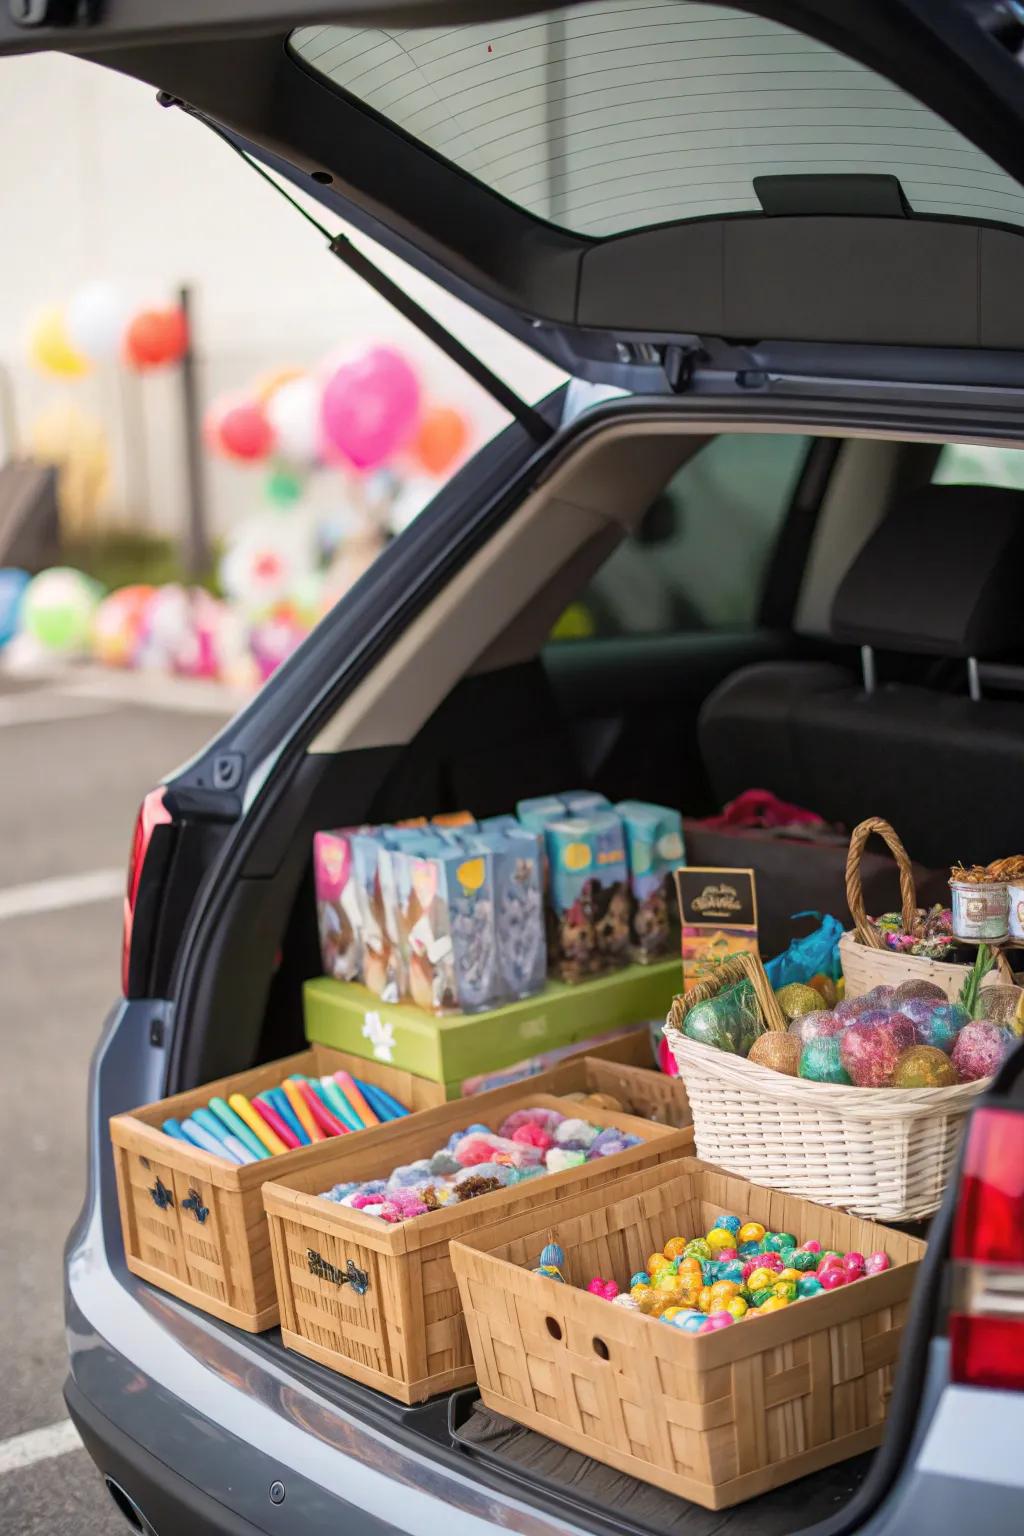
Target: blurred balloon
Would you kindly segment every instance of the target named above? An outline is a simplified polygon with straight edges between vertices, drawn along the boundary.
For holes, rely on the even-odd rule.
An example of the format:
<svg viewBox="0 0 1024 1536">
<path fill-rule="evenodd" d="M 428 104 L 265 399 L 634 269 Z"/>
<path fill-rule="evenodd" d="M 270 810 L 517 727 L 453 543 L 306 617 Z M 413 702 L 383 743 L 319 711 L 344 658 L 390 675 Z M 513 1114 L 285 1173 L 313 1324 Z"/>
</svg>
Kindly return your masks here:
<svg viewBox="0 0 1024 1536">
<path fill-rule="evenodd" d="M 217 401 L 209 412 L 204 434 L 208 442 L 227 457 L 250 462 L 261 460 L 269 454 L 274 442 L 274 434 L 263 408 L 258 401 L 247 399 Z"/>
<path fill-rule="evenodd" d="M 71 344 L 86 358 L 94 362 L 110 360 L 118 356 L 127 322 L 127 309 L 119 291 L 109 282 L 97 281 L 85 285 L 73 295 L 68 307 L 66 330 Z"/>
<path fill-rule="evenodd" d="M 259 377 L 252 386 L 252 394 L 265 407 L 272 397 L 284 386 L 303 377 L 304 372 L 300 367 L 286 366 L 269 372 Z"/>
<path fill-rule="evenodd" d="M 29 427 L 28 440 L 32 456 L 41 463 L 54 465 L 58 472 L 57 491 L 62 531 L 88 534 L 94 529 L 98 511 L 109 486 L 111 455 L 103 421 L 81 409 L 74 400 L 57 399 L 44 409 Z"/>
<path fill-rule="evenodd" d="M 189 595 L 185 588 L 177 583 L 168 583 L 152 592 L 144 612 L 139 638 L 136 664 L 141 670 L 169 672 L 175 669 L 178 657 L 184 652 L 191 634 L 191 617 Z"/>
<path fill-rule="evenodd" d="M 185 676 L 211 678 L 216 676 L 218 671 L 217 639 L 225 606 L 222 602 L 203 589 L 196 588 L 189 593 L 190 627 L 182 645 L 174 660 L 175 671 Z"/>
<path fill-rule="evenodd" d="M 30 579 L 27 572 L 18 568 L 0 568 L 0 648 L 6 645 L 17 632 L 19 625 L 19 613 L 24 595 Z"/>
<path fill-rule="evenodd" d="M 243 612 L 253 616 L 263 616 L 277 604 L 288 599 L 298 583 L 316 568 L 315 525 L 298 509 L 285 517 L 279 512 L 266 512 L 253 517 L 232 531 L 227 541 L 219 572 L 221 587 L 228 598 L 237 603 Z"/>
<path fill-rule="evenodd" d="M 439 476 L 449 470 L 464 453 L 470 438 L 469 425 L 462 413 L 451 407 L 440 406 L 426 409 L 412 444 L 412 452 L 422 468 L 432 475 Z"/>
<path fill-rule="evenodd" d="M 67 654 L 84 650 L 89 638 L 92 622 L 102 591 L 98 584 L 77 570 L 67 567 L 53 567 L 36 576 L 28 583 L 21 605 L 20 619 L 21 629 L 46 650 Z"/>
<path fill-rule="evenodd" d="M 415 429 L 419 409 L 420 393 L 416 375 L 402 356 L 391 348 L 379 347 L 350 362 L 341 364 L 327 381 L 321 403 L 321 424 L 325 442 L 358 470 L 373 469 L 387 461 L 409 440 Z"/>
<path fill-rule="evenodd" d="M 102 599 L 95 613 L 92 624 L 92 646 L 95 657 L 108 666 L 129 667 L 135 664 L 149 604 L 154 594 L 154 589 L 147 585 L 131 585 L 114 591 Z"/>
<path fill-rule="evenodd" d="M 304 487 L 303 479 L 288 467 L 278 466 L 268 474 L 265 486 L 267 499 L 274 507 L 285 508 L 293 505 L 302 498 Z"/>
<path fill-rule="evenodd" d="M 276 669 L 298 646 L 305 637 L 306 630 L 294 612 L 285 606 L 276 610 L 253 628 L 250 638 L 252 654 L 257 666 L 260 680 L 265 681 Z"/>
<path fill-rule="evenodd" d="M 144 310 L 131 319 L 124 336 L 124 351 L 127 362 L 139 372 L 178 362 L 188 348 L 188 324 L 184 312 L 178 307 Z"/>
<path fill-rule="evenodd" d="M 39 311 L 30 324 L 28 336 L 28 351 L 31 362 L 41 371 L 52 376 L 67 378 L 80 377 L 90 370 L 90 362 L 73 345 L 68 332 L 65 312 L 61 306 L 51 305 Z"/>
<path fill-rule="evenodd" d="M 309 375 L 301 375 L 281 384 L 266 401 L 266 415 L 275 435 L 277 452 L 284 459 L 294 464 L 302 466 L 313 463 L 319 457 L 321 393 L 317 381 Z"/>
</svg>

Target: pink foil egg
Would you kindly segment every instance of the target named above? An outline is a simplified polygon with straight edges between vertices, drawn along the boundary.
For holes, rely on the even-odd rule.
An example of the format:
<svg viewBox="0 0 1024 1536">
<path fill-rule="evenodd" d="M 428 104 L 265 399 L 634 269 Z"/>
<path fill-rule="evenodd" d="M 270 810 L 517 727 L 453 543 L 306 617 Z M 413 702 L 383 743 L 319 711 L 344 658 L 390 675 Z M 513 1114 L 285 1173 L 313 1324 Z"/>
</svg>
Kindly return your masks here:
<svg viewBox="0 0 1024 1536">
<path fill-rule="evenodd" d="M 882 1251 L 876 1251 L 867 1256 L 865 1263 L 866 1273 L 870 1275 L 878 1274 L 891 1267 L 891 1262 L 887 1254 Z"/>
<path fill-rule="evenodd" d="M 701 1334 L 714 1332 L 731 1325 L 737 1320 L 727 1310 L 711 1314 L 697 1331 Z"/>
<path fill-rule="evenodd" d="M 848 1283 L 848 1275 L 841 1263 L 836 1265 L 821 1267 L 816 1274 L 824 1290 L 831 1290 Z"/>
<path fill-rule="evenodd" d="M 866 1266 L 866 1261 L 864 1255 L 857 1251 L 850 1251 L 843 1256 L 843 1267 L 849 1271 L 863 1271 Z"/>
</svg>

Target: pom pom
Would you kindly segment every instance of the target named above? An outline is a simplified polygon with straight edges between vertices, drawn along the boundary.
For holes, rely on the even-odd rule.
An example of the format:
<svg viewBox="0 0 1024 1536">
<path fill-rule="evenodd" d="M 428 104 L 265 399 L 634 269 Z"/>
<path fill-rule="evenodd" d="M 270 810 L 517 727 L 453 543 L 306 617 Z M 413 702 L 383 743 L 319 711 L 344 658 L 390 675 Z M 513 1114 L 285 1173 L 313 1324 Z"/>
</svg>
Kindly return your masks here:
<svg viewBox="0 0 1024 1536">
<path fill-rule="evenodd" d="M 587 1160 L 583 1151 L 566 1149 L 555 1145 L 545 1155 L 545 1162 L 548 1172 L 553 1173 L 561 1172 L 581 1165 Z"/>
<path fill-rule="evenodd" d="M 429 1170 L 431 1175 L 441 1177 L 457 1173 L 462 1166 L 454 1156 L 446 1150 L 435 1152 L 429 1161 Z"/>
<path fill-rule="evenodd" d="M 547 1150 L 554 1144 L 552 1138 L 545 1129 L 534 1123 L 528 1123 L 517 1128 L 512 1134 L 511 1139 L 518 1143 L 534 1147 L 543 1152 Z"/>
<path fill-rule="evenodd" d="M 554 1138 L 558 1145 L 563 1146 L 573 1144 L 583 1149 L 588 1148 L 594 1142 L 598 1135 L 598 1129 L 586 1121 L 578 1118 L 570 1118 L 563 1121 L 555 1130 Z"/>
<path fill-rule="evenodd" d="M 485 1162 L 460 1169 L 459 1173 L 454 1176 L 457 1187 L 470 1177 L 494 1178 L 502 1187 L 512 1183 L 513 1169 L 509 1166 L 494 1162 Z"/>
<path fill-rule="evenodd" d="M 553 1136 L 555 1128 L 566 1118 L 559 1112 L 545 1107 L 523 1108 L 515 1111 L 504 1120 L 499 1129 L 499 1134 L 505 1138 L 512 1138 L 516 1131 L 525 1125 L 534 1125 Z"/>
</svg>

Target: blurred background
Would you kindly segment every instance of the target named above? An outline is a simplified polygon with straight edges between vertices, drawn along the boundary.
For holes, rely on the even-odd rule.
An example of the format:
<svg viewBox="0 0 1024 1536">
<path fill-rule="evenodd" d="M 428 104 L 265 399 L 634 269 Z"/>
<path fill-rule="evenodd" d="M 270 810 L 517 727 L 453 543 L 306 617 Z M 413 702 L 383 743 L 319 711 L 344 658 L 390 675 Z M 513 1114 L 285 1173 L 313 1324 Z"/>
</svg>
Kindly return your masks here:
<svg viewBox="0 0 1024 1536">
<path fill-rule="evenodd" d="M 0 665 L 11 675 L 93 667 L 218 682 L 240 697 L 257 687 L 393 536 L 415 516 L 463 461 L 507 422 L 502 409 L 326 251 L 319 235 L 224 144 L 181 112 L 161 109 L 146 86 L 66 57 L 39 56 L 3 61 L 6 153 L 0 165 L 0 193 L 8 233 L 0 324 Z M 357 243 L 520 392 L 534 400 L 559 381 L 555 370 L 417 274 L 357 235 Z M 332 232 L 339 221 L 308 201 Z"/>
</svg>

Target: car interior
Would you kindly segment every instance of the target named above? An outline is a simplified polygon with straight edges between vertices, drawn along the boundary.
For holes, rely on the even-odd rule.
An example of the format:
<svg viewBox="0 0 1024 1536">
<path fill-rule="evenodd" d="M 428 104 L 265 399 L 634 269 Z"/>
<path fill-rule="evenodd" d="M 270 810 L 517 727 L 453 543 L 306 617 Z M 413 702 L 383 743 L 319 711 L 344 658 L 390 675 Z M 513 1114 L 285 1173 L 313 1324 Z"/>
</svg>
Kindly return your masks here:
<svg viewBox="0 0 1024 1536">
<path fill-rule="evenodd" d="M 233 883 L 191 1013 L 182 1072 L 195 1083 L 302 1048 L 301 982 L 320 971 L 310 851 L 315 829 L 462 808 L 486 816 L 559 783 L 582 782 L 615 798 L 643 795 L 705 817 L 746 788 L 766 788 L 847 828 L 871 813 L 891 819 L 922 864 L 939 864 L 950 846 L 967 859 L 990 859 L 1024 830 L 1013 810 L 1012 776 L 1024 757 L 1024 669 L 1013 598 L 1024 542 L 1024 451 L 1001 446 L 806 434 L 788 430 L 685 429 L 676 421 L 615 422 L 581 440 L 447 583 L 320 730 Z M 472 1390 L 406 1410 L 290 1354 L 284 1367 L 413 1431 L 441 1439 L 494 1466 L 643 1525 L 698 1530 L 677 1520 L 717 1519 L 485 1413 Z M 829 1513 L 857 1487 L 872 1459 L 864 1456 L 808 1481 L 818 1515 Z M 760 1502 L 766 1530 L 785 1529 L 786 1489 Z M 252 1347 L 281 1350 L 273 1332 Z"/>
</svg>

